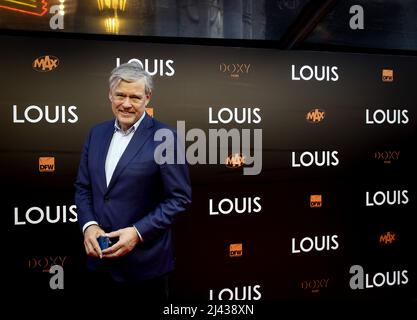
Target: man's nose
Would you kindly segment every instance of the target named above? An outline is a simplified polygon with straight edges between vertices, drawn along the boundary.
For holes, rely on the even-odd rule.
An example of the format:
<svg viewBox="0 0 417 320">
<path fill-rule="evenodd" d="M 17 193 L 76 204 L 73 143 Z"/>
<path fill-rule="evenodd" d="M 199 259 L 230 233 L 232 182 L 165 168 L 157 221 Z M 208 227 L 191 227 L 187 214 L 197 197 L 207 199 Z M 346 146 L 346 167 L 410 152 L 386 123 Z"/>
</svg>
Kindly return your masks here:
<svg viewBox="0 0 417 320">
<path fill-rule="evenodd" d="M 125 97 L 125 99 L 123 101 L 122 105 L 124 108 L 128 108 L 132 107 L 132 104 L 129 97 Z"/>
</svg>

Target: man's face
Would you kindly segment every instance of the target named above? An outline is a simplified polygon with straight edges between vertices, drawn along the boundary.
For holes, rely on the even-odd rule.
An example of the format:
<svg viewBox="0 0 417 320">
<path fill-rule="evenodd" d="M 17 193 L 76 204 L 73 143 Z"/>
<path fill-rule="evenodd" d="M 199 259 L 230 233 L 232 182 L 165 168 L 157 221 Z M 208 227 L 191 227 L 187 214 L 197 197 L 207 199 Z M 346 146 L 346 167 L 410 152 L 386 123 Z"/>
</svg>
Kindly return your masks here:
<svg viewBox="0 0 417 320">
<path fill-rule="evenodd" d="M 109 96 L 112 106 L 112 110 L 119 123 L 119 124 L 124 131 L 128 130 L 142 115 L 150 99 L 150 95 L 145 95 L 145 85 L 143 80 L 129 83 L 122 80 L 114 90 L 109 92 Z"/>
</svg>

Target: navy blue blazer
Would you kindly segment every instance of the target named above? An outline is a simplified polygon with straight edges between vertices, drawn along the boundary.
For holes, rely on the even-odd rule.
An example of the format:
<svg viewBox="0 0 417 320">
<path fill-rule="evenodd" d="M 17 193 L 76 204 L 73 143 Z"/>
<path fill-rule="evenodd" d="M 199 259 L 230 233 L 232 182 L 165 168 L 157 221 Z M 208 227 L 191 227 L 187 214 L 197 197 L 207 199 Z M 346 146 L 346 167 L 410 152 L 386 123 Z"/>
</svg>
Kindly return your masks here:
<svg viewBox="0 0 417 320">
<path fill-rule="evenodd" d="M 114 131 L 114 120 L 105 122 L 92 128 L 86 140 L 82 153 L 78 173 L 75 184 L 75 201 L 77 208 L 78 220 L 81 228 L 87 222 L 94 220 L 107 232 L 134 225 L 141 234 L 144 241 L 138 244 L 132 251 L 122 258 L 114 259 L 99 259 L 88 257 L 88 268 L 93 269 L 103 267 L 109 270 L 116 281 L 122 282 L 147 280 L 161 275 L 172 270 L 174 266 L 174 257 L 172 239 L 172 233 L 170 227 L 176 214 L 186 209 L 187 204 L 191 203 L 191 186 L 187 164 L 165 164 L 159 165 L 154 159 L 154 150 L 162 142 L 153 140 L 156 129 L 169 128 L 146 114 L 118 163 L 108 186 L 106 185 L 105 168 L 105 160 Z"/>
</svg>

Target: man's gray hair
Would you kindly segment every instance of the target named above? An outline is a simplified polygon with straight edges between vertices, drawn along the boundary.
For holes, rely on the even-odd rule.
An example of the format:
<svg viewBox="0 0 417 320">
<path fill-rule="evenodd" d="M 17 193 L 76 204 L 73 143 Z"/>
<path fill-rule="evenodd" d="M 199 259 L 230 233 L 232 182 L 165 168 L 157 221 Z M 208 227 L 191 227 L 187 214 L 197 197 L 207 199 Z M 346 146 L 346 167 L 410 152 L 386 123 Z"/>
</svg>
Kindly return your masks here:
<svg viewBox="0 0 417 320">
<path fill-rule="evenodd" d="M 145 85 L 145 94 L 151 94 L 153 87 L 153 83 L 152 76 L 146 71 L 143 68 L 138 62 L 128 62 L 130 63 L 125 63 L 113 69 L 109 78 L 109 84 L 111 93 L 117 87 L 122 80 L 130 83 L 140 81 L 138 80 L 143 80 Z"/>
</svg>

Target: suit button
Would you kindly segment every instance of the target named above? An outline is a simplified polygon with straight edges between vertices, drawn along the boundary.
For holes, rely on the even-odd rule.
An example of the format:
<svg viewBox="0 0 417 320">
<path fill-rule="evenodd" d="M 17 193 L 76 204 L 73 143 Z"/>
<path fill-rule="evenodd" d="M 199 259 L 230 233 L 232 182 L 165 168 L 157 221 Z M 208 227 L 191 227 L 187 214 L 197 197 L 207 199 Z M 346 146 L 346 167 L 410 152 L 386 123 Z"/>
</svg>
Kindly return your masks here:
<svg viewBox="0 0 417 320">
<path fill-rule="evenodd" d="M 110 198 L 107 196 L 104 197 L 104 202 L 109 202 Z"/>
</svg>

